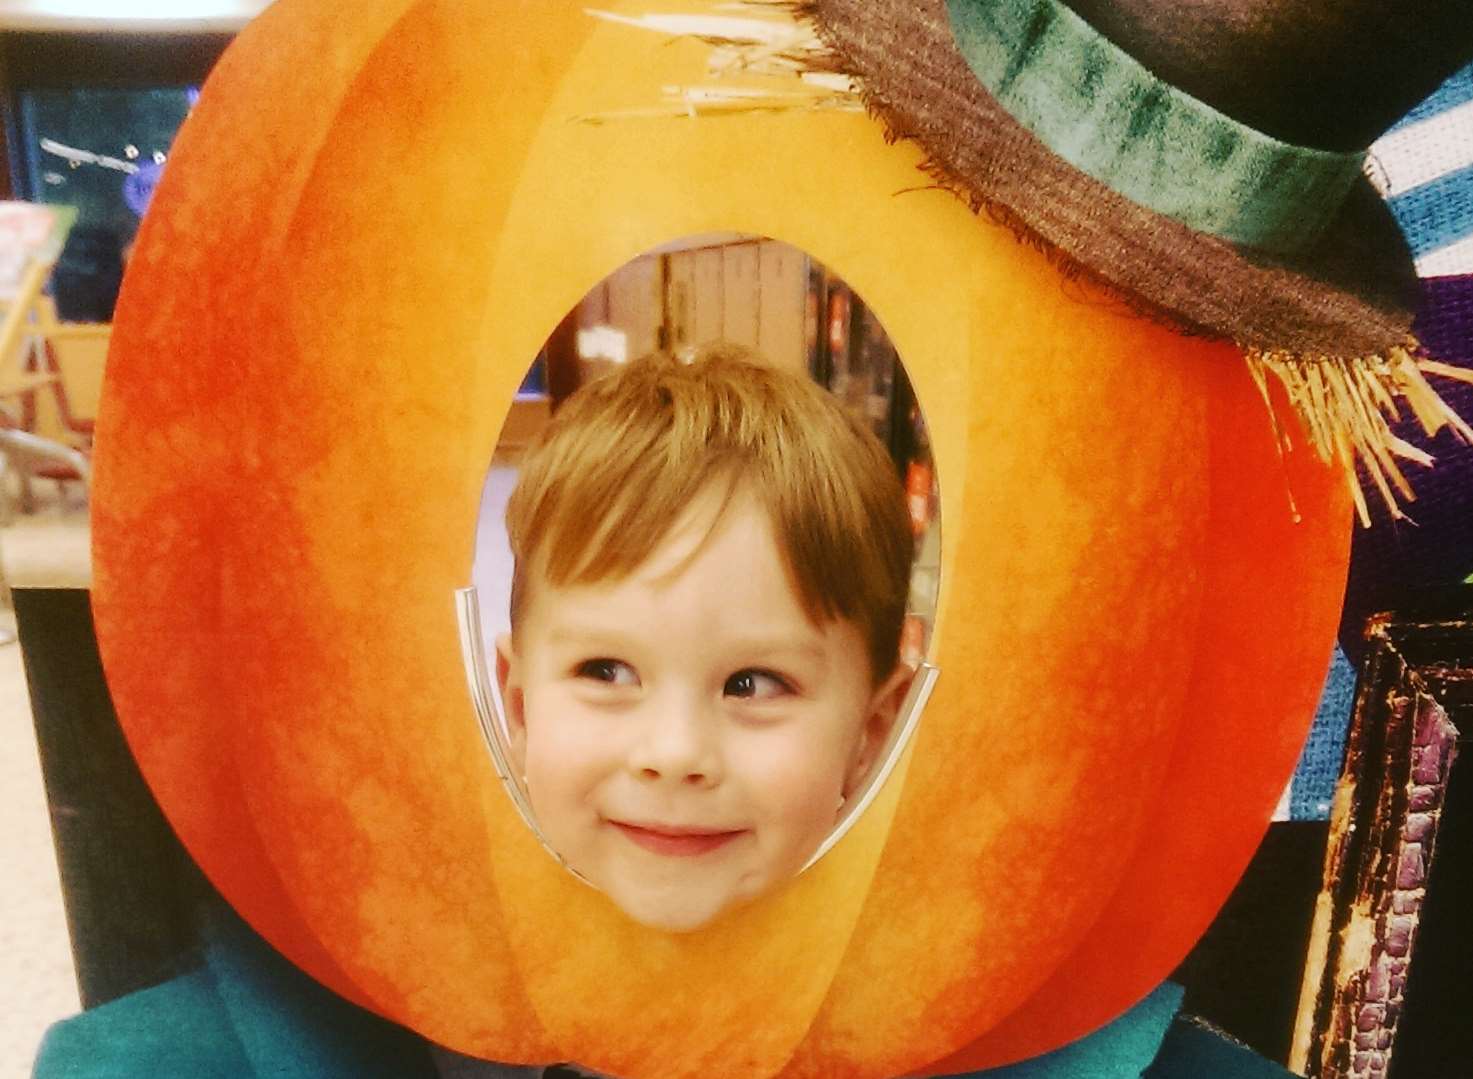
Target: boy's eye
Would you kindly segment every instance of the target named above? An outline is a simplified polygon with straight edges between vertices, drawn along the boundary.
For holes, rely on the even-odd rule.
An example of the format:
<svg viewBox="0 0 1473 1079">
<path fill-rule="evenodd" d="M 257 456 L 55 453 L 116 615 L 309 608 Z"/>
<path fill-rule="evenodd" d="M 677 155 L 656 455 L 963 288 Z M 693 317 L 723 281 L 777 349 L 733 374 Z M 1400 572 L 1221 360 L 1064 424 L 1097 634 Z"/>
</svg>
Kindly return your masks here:
<svg viewBox="0 0 1473 1079">
<path fill-rule="evenodd" d="M 726 696 L 746 699 L 763 700 L 775 698 L 791 692 L 791 686 L 781 677 L 771 672 L 752 669 L 738 671 L 727 679 L 723 691 Z"/>
<path fill-rule="evenodd" d="M 575 675 L 580 678 L 617 686 L 637 686 L 639 682 L 638 676 L 630 665 L 616 659 L 600 658 L 580 662 L 575 669 Z"/>
</svg>

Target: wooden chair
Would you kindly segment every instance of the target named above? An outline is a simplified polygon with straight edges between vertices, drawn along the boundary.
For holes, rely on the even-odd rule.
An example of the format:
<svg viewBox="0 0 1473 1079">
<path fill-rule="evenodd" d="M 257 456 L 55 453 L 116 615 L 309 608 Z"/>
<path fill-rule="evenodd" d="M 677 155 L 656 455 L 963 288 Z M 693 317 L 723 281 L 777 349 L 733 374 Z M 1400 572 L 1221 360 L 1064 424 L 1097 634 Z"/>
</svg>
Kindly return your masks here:
<svg viewBox="0 0 1473 1079">
<path fill-rule="evenodd" d="M 0 296 L 0 450 L 9 469 L 16 473 L 22 513 L 34 510 L 33 478 L 53 480 L 64 498 L 67 483 L 79 482 L 86 488 L 90 472 L 86 455 L 91 449 L 92 420 L 73 415 L 57 357 L 56 342 L 70 337 L 107 335 L 110 326 L 70 325 L 58 321 L 53 301 L 42 293 L 74 213 L 62 210 L 50 241 L 31 252 L 13 286 Z M 58 416 L 72 446 L 35 436 L 37 394 L 49 387 L 54 394 Z M 8 499 L 0 514 L 9 515 Z"/>
<path fill-rule="evenodd" d="M 48 296 L 37 297 L 34 308 L 36 316 L 31 354 L 26 366 L 28 375 L 49 376 L 49 381 L 41 383 L 39 390 L 50 389 L 59 419 L 69 443 L 85 452 L 90 452 L 94 431 L 94 418 L 79 416 L 73 410 L 65 377 L 59 359 L 61 342 L 88 340 L 107 342 L 112 329 L 109 323 L 65 323 L 58 320 L 54 301 Z"/>
<path fill-rule="evenodd" d="M 19 491 L 19 507 L 22 513 L 33 513 L 36 504 L 30 481 L 37 478 L 51 480 L 57 484 L 59 495 L 65 498 L 67 482 L 80 482 L 85 492 L 90 482 L 90 464 L 86 455 L 77 449 L 23 430 L 8 422 L 5 412 L 0 411 L 0 457 L 3 461 L 0 477 L 8 470 L 16 474 Z M 0 525 L 11 523 L 12 516 L 9 498 L 0 498 Z"/>
<path fill-rule="evenodd" d="M 21 399 L 55 380 L 52 374 L 27 370 L 33 345 L 32 336 L 35 330 L 37 301 L 52 268 L 54 259 L 33 258 L 26 266 L 14 291 L 8 295 L 0 294 L 0 400 Z"/>
</svg>

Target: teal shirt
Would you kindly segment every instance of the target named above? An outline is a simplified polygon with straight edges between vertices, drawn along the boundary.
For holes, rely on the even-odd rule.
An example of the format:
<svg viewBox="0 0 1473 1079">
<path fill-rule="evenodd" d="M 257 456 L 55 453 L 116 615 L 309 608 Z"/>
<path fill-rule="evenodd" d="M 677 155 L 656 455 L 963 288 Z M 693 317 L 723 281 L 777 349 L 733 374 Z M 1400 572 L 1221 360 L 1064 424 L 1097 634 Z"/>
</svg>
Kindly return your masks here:
<svg viewBox="0 0 1473 1079">
<path fill-rule="evenodd" d="M 475 1061 L 432 1048 L 415 1034 L 349 1004 L 303 974 L 239 921 L 230 917 L 213 926 L 201 969 L 101 1006 L 51 1027 L 42 1043 L 33 1074 L 36 1079 L 157 1079 L 163 1075 L 202 1079 L 534 1079 L 543 1070 Z M 1083 1039 L 1038 1058 L 970 1075 L 969 1079 L 1281 1079 L 1292 1073 L 1178 1016 L 1183 990 L 1168 982 L 1118 1019 Z"/>
</svg>

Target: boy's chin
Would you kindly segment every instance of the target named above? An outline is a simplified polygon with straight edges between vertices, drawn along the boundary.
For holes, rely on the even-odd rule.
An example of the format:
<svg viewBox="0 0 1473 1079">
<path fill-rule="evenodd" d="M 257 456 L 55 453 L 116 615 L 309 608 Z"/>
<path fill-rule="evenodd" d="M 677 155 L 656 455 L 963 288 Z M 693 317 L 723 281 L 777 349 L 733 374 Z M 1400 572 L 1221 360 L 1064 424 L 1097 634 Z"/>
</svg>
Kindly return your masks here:
<svg viewBox="0 0 1473 1079">
<path fill-rule="evenodd" d="M 606 890 L 605 894 L 632 920 L 645 927 L 666 932 L 680 934 L 698 931 L 714 923 L 731 910 L 744 904 L 756 896 L 735 895 L 730 892 L 639 887 L 622 887 Z"/>
</svg>

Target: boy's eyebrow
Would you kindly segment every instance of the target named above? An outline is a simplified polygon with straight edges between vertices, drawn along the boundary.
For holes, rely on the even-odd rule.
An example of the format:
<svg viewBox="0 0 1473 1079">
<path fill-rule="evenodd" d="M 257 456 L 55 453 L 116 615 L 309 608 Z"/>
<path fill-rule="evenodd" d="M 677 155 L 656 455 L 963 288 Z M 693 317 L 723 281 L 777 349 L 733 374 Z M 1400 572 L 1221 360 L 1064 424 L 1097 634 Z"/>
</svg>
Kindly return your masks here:
<svg viewBox="0 0 1473 1079">
<path fill-rule="evenodd" d="M 812 640 L 799 638 L 754 636 L 749 638 L 739 639 L 733 642 L 733 650 L 740 655 L 755 656 L 778 654 L 785 656 L 798 656 L 816 664 L 826 664 L 828 656 L 824 649 Z"/>
<path fill-rule="evenodd" d="M 590 640 L 613 642 L 622 642 L 629 639 L 629 634 L 618 627 L 574 622 L 559 622 L 548 631 L 548 641 L 553 644 L 585 643 Z"/>
<path fill-rule="evenodd" d="M 814 664 L 827 664 L 827 653 L 819 644 L 809 639 L 778 635 L 770 637 L 753 635 L 734 639 L 728 643 L 733 655 L 751 658 L 777 654 L 799 657 Z M 585 644 L 592 643 L 614 647 L 625 646 L 633 640 L 627 630 L 618 627 L 572 621 L 559 623 L 548 630 L 548 642 L 554 645 Z"/>
</svg>

